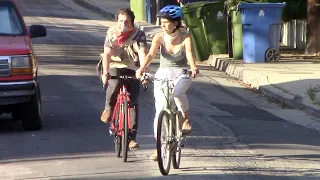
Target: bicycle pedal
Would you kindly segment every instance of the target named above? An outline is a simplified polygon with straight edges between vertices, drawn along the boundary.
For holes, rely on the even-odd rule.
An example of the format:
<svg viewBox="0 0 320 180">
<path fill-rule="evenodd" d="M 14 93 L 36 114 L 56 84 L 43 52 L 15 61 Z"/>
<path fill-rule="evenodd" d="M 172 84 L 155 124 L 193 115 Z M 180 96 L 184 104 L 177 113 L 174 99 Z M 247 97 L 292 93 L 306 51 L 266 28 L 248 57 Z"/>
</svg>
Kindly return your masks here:
<svg viewBox="0 0 320 180">
<path fill-rule="evenodd" d="M 110 126 L 109 129 L 109 134 L 111 135 L 115 134 L 115 130 Z"/>
</svg>

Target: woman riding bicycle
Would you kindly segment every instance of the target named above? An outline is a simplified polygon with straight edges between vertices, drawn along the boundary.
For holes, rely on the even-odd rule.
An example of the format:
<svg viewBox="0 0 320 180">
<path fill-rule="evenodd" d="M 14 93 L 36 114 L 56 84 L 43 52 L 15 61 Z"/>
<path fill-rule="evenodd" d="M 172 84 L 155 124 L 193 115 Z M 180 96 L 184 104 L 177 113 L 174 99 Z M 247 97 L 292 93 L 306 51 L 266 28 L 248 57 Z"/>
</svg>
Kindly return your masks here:
<svg viewBox="0 0 320 180">
<path fill-rule="evenodd" d="M 155 79 L 164 79 L 166 78 L 173 79 L 174 85 L 173 95 L 175 99 L 176 104 L 184 119 L 182 130 L 185 135 L 191 132 L 191 125 L 189 117 L 189 105 L 187 95 L 186 97 L 186 92 L 189 88 L 192 82 L 187 73 L 182 73 L 190 66 L 191 73 L 193 78 L 198 72 L 193 55 L 191 38 L 186 31 L 181 30 L 182 22 L 181 23 L 182 15 L 182 11 L 180 7 L 175 5 L 168 5 L 160 10 L 157 16 L 161 18 L 161 27 L 163 32 L 156 35 L 153 39 L 151 47 L 140 67 L 136 72 L 137 77 L 139 78 L 153 59 L 159 47 L 160 47 L 160 66 L 155 75 Z M 155 114 L 154 124 L 155 138 L 156 136 L 157 123 L 159 114 L 163 108 L 165 102 L 165 98 L 161 88 L 161 81 L 154 81 L 154 92 L 156 113 Z M 156 160 L 157 158 L 156 150 L 150 158 Z"/>
</svg>

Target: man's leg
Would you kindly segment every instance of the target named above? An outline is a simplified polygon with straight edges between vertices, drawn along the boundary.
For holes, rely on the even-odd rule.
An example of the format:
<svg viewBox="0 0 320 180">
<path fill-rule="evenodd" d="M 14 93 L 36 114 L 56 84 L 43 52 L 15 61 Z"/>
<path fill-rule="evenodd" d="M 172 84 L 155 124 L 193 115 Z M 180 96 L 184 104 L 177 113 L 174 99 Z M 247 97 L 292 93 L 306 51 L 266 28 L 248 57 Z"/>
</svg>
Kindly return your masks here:
<svg viewBox="0 0 320 180">
<path fill-rule="evenodd" d="M 131 79 L 133 80 L 128 80 L 126 84 L 128 89 L 128 91 L 130 94 L 130 98 L 131 102 L 130 107 L 130 122 L 131 126 L 130 139 L 129 147 L 132 148 L 138 148 L 139 146 L 137 142 L 136 144 L 136 136 L 138 128 L 138 118 L 139 110 L 138 103 L 138 99 L 140 92 L 140 81 L 136 79 Z M 135 75 L 135 71 L 128 69 L 124 69 L 124 73 L 131 76 L 131 75 L 134 76 Z"/>
<path fill-rule="evenodd" d="M 120 88 L 118 79 L 109 79 L 108 82 L 108 86 L 106 90 L 106 97 L 105 108 L 101 116 L 101 121 L 107 123 L 111 121 L 112 111 L 117 99 L 117 96 Z M 110 68 L 109 73 L 111 76 L 115 76 L 118 75 L 118 70 L 115 68 Z"/>
<path fill-rule="evenodd" d="M 132 133 L 132 138 L 135 139 L 138 127 L 138 121 L 139 109 L 138 100 L 140 92 L 140 81 L 138 80 L 133 80 L 130 82 L 130 86 L 128 90 L 130 94 L 131 105 L 130 110 L 130 114 Z"/>
</svg>

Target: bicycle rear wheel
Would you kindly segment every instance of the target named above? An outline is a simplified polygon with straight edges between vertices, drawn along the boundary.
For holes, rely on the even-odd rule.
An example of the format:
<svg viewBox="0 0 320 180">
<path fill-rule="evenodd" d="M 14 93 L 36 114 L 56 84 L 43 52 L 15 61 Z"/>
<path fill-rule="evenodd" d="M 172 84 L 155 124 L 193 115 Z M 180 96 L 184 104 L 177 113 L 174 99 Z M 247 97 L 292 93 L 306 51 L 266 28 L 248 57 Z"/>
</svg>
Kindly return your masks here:
<svg viewBox="0 0 320 180">
<path fill-rule="evenodd" d="M 173 118 L 175 121 L 175 127 L 174 134 L 176 142 L 175 141 L 175 146 L 172 153 L 172 164 L 174 169 L 178 169 L 180 167 L 181 153 L 181 146 L 182 134 L 181 129 L 182 127 L 179 114 L 175 114 L 174 118 Z"/>
<path fill-rule="evenodd" d="M 122 114 L 123 118 L 122 131 L 122 139 L 121 137 L 122 143 L 122 156 L 123 162 L 125 162 L 127 161 L 128 147 L 128 105 L 127 100 L 125 97 L 122 107 Z"/>
<path fill-rule="evenodd" d="M 170 170 L 171 160 L 171 152 L 169 139 L 170 135 L 169 127 L 170 116 L 167 111 L 161 111 L 161 112 L 158 119 L 157 132 L 157 145 L 156 143 L 157 148 L 158 164 L 160 172 L 164 175 L 168 175 Z"/>
</svg>

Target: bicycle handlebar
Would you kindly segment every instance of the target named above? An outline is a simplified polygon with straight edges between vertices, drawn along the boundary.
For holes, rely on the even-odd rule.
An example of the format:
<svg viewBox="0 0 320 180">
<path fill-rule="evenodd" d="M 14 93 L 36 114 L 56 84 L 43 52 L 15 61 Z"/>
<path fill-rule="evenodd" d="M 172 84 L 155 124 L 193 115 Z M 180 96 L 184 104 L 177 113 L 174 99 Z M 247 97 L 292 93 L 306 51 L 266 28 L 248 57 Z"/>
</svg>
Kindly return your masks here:
<svg viewBox="0 0 320 180">
<path fill-rule="evenodd" d="M 113 79 L 137 79 L 135 75 L 125 75 L 113 76 L 109 75 L 108 78 L 108 80 Z M 106 84 L 103 84 L 103 90 L 106 90 L 108 85 L 108 81 Z"/>
<path fill-rule="evenodd" d="M 146 81 L 150 78 L 152 78 L 156 80 L 161 80 L 159 81 L 163 80 L 162 81 L 165 79 L 160 79 L 156 78 L 150 73 L 143 73 L 142 77 L 140 79 L 141 82 L 145 82 Z M 186 69 L 183 69 L 182 73 L 180 74 L 185 75 L 190 75 L 188 76 L 192 75 L 192 70 L 188 69 L 190 70 Z M 145 84 L 147 83 L 143 83 L 144 92 L 147 88 L 149 87 Z M 197 73 L 199 73 L 199 70 L 197 70 Z"/>
</svg>

